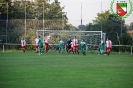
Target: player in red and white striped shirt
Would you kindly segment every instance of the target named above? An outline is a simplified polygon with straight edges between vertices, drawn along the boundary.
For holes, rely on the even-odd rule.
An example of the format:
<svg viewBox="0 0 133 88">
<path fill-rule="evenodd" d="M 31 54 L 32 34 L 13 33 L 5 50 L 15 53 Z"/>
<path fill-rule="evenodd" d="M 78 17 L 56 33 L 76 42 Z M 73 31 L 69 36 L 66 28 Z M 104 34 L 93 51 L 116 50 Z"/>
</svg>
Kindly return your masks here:
<svg viewBox="0 0 133 88">
<path fill-rule="evenodd" d="M 73 42 L 71 41 L 70 45 L 69 54 L 71 50 L 73 55 L 74 54 L 73 49 Z"/>
<path fill-rule="evenodd" d="M 39 40 L 38 35 L 35 40 L 35 43 L 36 53 L 38 53 L 38 49 L 39 45 L 38 42 Z"/>
<path fill-rule="evenodd" d="M 112 47 L 112 44 L 111 39 L 110 41 L 108 37 L 106 41 L 106 45 L 107 55 L 111 54 L 110 53 L 110 51 Z"/>
<path fill-rule="evenodd" d="M 24 53 L 25 51 L 26 42 L 23 37 L 21 40 L 21 48 L 23 51 Z"/>
<path fill-rule="evenodd" d="M 74 53 L 78 53 L 79 55 L 78 46 L 78 41 L 75 35 L 73 41 L 72 39 L 73 43 L 73 51 Z"/>
<path fill-rule="evenodd" d="M 49 34 L 46 38 L 45 43 L 45 51 L 48 52 L 49 48 L 50 35 Z"/>
</svg>

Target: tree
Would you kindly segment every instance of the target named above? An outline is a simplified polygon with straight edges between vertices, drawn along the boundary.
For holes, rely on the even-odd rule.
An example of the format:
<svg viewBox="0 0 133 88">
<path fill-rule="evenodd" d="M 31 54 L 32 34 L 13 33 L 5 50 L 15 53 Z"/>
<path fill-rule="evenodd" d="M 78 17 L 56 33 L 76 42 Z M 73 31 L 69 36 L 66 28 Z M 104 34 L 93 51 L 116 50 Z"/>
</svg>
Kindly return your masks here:
<svg viewBox="0 0 133 88">
<path fill-rule="evenodd" d="M 126 33 L 121 36 L 120 37 L 120 41 L 122 45 L 133 45 L 133 41 L 130 35 Z"/>
<path fill-rule="evenodd" d="M 60 2 L 57 1 L 59 0 L 56 0 L 51 4 L 50 9 L 49 18 L 52 19 L 62 19 L 62 8 L 60 6 Z"/>
<path fill-rule="evenodd" d="M 90 23 L 86 25 L 86 30 L 88 31 L 92 31 L 93 24 L 91 23 Z"/>
<path fill-rule="evenodd" d="M 133 22 L 131 22 L 128 30 L 133 30 Z"/>
<path fill-rule="evenodd" d="M 129 34 L 126 33 L 121 36 L 120 37 L 120 41 L 121 45 L 133 45 L 133 40 Z M 124 51 L 130 51 L 130 48 L 126 47 L 122 47 L 121 50 Z"/>
<path fill-rule="evenodd" d="M 117 18 L 113 15 L 110 13 L 108 12 L 110 11 L 104 11 L 106 12 L 98 13 L 96 18 L 97 19 L 93 20 L 93 25 L 91 25 L 91 29 L 94 31 L 104 31 L 102 32 L 106 33 L 106 37 L 108 37 L 112 40 L 113 44 L 118 44 L 117 37 L 116 33 L 118 33 L 120 37 L 121 33 L 123 34 L 126 33 L 126 28 L 124 24 L 125 24 L 125 21 L 123 20 L 121 20 Z M 101 21 L 102 19 L 102 23 L 101 25 Z M 102 25 L 102 30 L 101 28 Z"/>
<path fill-rule="evenodd" d="M 7 18 L 7 11 L 9 10 L 6 10 L 10 8 L 7 6 L 7 1 L 9 6 L 11 2 L 10 0 L 0 0 L 0 4 L 1 2 L 0 7 L 0 20 L 6 20 Z"/>
<path fill-rule="evenodd" d="M 65 29 L 68 30 L 74 31 L 78 29 L 77 28 L 71 24 L 67 24 Z"/>
<path fill-rule="evenodd" d="M 107 20 L 110 14 L 109 10 L 106 11 L 101 13 L 97 13 L 97 18 L 96 16 L 94 21 L 93 19 L 93 24 L 97 24 L 101 22 L 102 21 L 103 21 Z"/>
<path fill-rule="evenodd" d="M 86 30 L 86 26 L 84 25 L 79 25 L 78 28 L 80 30 Z"/>
<path fill-rule="evenodd" d="M 15 1 L 9 0 L 1 0 L 0 3 L 8 3 L 8 15 L 9 19 L 25 19 L 25 12 L 26 14 L 26 18 L 29 19 L 35 19 L 35 18 L 39 19 L 43 19 L 43 13 L 45 17 L 45 19 L 58 19 L 58 20 L 63 18 L 67 19 L 65 12 L 63 12 L 64 7 L 62 7 L 60 6 L 60 2 L 57 1 L 59 0 L 56 0 L 50 4 L 49 0 L 35 0 L 35 2 L 28 1 L 26 0 L 27 1 L 23 0 L 13 0 Z M 0 11 L 1 15 L 0 13 L 0 19 L 7 19 L 6 15 L 7 13 L 7 6 L 6 4 L 2 4 L 1 6 L 0 4 L 0 9 L 1 7 Z"/>
<path fill-rule="evenodd" d="M 62 7 L 60 6 L 60 2 L 57 0 L 51 3 L 49 1 L 51 0 L 35 0 L 35 2 L 34 2 L 27 0 L 0 0 L 0 3 L 8 3 L 8 23 L 7 29 L 8 29 L 7 33 L 9 37 L 8 38 L 8 42 L 16 43 L 21 39 L 17 36 L 24 36 L 23 33 L 24 35 L 25 18 L 26 16 L 26 22 L 27 22 L 26 26 L 28 27 L 26 30 L 26 34 L 29 34 L 31 35 L 26 35 L 26 40 L 27 40 L 31 41 L 28 43 L 32 44 L 32 41 L 30 36 L 35 36 L 35 34 L 30 34 L 30 32 L 31 31 L 36 31 L 37 28 L 42 28 L 42 22 L 44 16 L 45 24 L 47 21 L 49 25 L 53 25 L 57 21 L 54 21 L 50 24 L 49 20 L 61 20 L 61 21 L 57 23 L 61 25 L 57 25 L 59 26 L 61 30 L 63 28 L 62 25 L 62 24 L 66 25 L 67 21 L 67 17 L 65 13 L 66 12 L 63 12 L 64 7 Z M 1 6 L 0 4 L 0 20 L 6 20 L 7 18 L 7 6 L 6 4 L 2 4 Z M 5 34 L 6 26 L 6 21 L 0 21 L 0 30 L 1 28 L 0 34 Z M 0 39 L 3 39 L 3 36 L 0 36 Z M 12 23 L 9 23 L 12 19 L 13 20 Z M 19 40 L 15 40 L 13 39 L 19 39 Z M 62 20 L 65 20 L 65 21 L 62 22 Z M 39 20 L 34 20 L 37 19 Z M 32 24 L 32 28 L 31 26 Z M 18 21 L 20 22 L 17 22 Z"/>
</svg>

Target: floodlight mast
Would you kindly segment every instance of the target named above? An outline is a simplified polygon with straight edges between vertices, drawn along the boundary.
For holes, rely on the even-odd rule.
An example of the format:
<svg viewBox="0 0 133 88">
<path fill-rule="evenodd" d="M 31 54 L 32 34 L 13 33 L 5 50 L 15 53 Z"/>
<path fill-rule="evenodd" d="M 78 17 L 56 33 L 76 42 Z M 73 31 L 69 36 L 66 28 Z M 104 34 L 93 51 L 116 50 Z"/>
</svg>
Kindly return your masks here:
<svg viewBox="0 0 133 88">
<path fill-rule="evenodd" d="M 81 3 L 81 26 L 82 24 L 82 1 Z"/>
<path fill-rule="evenodd" d="M 6 38 L 6 44 L 7 42 L 7 35 L 8 23 L 8 2 L 6 3 L 0 3 L 2 6 L 2 4 L 6 4 L 7 9 L 7 13 L 6 26 L 6 36 L 5 34 Z M 0 14 L 1 14 L 1 13 L 0 12 Z"/>
</svg>

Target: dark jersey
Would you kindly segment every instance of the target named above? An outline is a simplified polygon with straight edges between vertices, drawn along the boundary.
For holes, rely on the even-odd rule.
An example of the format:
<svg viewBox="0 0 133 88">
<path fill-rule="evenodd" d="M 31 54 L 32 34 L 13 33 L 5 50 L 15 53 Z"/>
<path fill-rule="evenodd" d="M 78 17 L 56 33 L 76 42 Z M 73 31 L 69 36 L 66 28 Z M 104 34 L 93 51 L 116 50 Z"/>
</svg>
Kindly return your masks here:
<svg viewBox="0 0 133 88">
<path fill-rule="evenodd" d="M 71 40 L 67 40 L 67 43 L 69 46 L 72 41 Z"/>
</svg>

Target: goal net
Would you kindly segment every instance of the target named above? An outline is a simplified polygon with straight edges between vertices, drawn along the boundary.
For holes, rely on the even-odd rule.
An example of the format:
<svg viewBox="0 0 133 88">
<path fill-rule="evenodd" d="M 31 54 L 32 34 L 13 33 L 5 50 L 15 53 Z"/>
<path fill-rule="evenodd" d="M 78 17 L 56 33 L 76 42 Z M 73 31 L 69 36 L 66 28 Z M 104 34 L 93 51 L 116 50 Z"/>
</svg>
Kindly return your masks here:
<svg viewBox="0 0 133 88">
<path fill-rule="evenodd" d="M 45 40 L 47 35 L 50 34 L 51 37 L 50 42 L 50 49 L 52 50 L 56 50 L 58 47 L 58 45 L 61 38 L 63 40 L 65 44 L 64 43 L 64 47 L 65 49 L 66 42 L 68 39 L 69 38 L 73 39 L 74 37 L 75 36 L 76 36 L 78 40 L 78 44 L 80 44 L 81 40 L 84 39 L 87 44 L 88 48 L 87 47 L 87 51 L 93 51 L 97 50 L 95 51 L 99 50 L 99 46 L 101 42 L 101 38 L 103 38 L 105 40 L 106 33 L 104 33 L 101 31 L 69 31 L 63 30 L 65 31 L 61 30 L 37 30 L 36 32 L 36 36 L 41 35 L 41 36 L 45 42 Z"/>
</svg>

